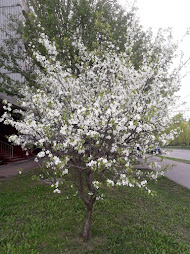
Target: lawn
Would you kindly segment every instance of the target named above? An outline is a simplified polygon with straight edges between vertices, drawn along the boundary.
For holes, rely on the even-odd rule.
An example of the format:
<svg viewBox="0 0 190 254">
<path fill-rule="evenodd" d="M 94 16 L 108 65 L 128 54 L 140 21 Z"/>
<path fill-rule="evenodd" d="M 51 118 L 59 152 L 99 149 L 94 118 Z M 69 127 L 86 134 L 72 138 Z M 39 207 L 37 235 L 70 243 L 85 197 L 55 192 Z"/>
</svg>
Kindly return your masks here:
<svg viewBox="0 0 190 254">
<path fill-rule="evenodd" d="M 80 238 L 84 219 L 84 206 L 78 197 L 71 196 L 66 189 L 64 195 L 54 194 L 49 186 L 40 182 L 31 180 L 32 172 L 25 174 L 14 177 L 15 178 L 0 181 L 0 254 L 47 254 L 72 253 L 76 254 L 89 253 L 144 254 L 190 254 L 190 191 L 163 177 L 156 183 L 151 183 L 151 188 L 158 193 L 154 198 L 137 189 L 125 187 L 119 188 L 105 189 L 105 199 L 96 203 L 92 218 L 91 233 L 90 239 L 85 245 Z"/>
</svg>

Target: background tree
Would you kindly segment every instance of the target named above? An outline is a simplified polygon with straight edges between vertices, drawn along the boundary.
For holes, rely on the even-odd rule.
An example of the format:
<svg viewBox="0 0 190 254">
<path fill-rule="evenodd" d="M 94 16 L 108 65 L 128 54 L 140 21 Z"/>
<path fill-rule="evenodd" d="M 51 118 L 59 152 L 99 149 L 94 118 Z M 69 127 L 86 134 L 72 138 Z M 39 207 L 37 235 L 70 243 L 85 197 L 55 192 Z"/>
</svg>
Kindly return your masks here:
<svg viewBox="0 0 190 254">
<path fill-rule="evenodd" d="M 179 134 L 175 139 L 170 142 L 170 145 L 177 146 L 189 146 L 190 144 L 190 123 L 184 119 L 183 115 L 181 114 L 177 114 L 179 115 L 174 116 L 172 120 L 173 120 L 173 122 L 170 127 L 169 129 L 177 129 L 178 127 L 179 133 Z"/>
<path fill-rule="evenodd" d="M 158 58 L 163 58 L 162 65 L 167 67 L 173 57 L 174 47 L 170 47 L 167 43 L 166 37 L 160 31 L 153 42 L 151 31 L 145 33 L 142 29 L 135 14 L 135 8 L 131 8 L 127 11 L 124 11 L 117 1 L 103 0 L 82 0 L 78 1 L 74 0 L 57 0 L 53 1 L 49 0 L 26 0 L 28 7 L 28 11 L 24 12 L 25 22 L 22 21 L 16 22 L 14 18 L 12 20 L 11 29 L 17 30 L 18 38 L 11 38 L 7 39 L 4 46 L 0 51 L 0 66 L 4 66 L 10 71 L 21 73 L 21 75 L 31 86 L 35 85 L 35 78 L 33 70 L 39 63 L 32 57 L 31 45 L 43 55 L 47 54 L 46 49 L 38 42 L 40 33 L 45 32 L 50 39 L 54 41 L 58 50 L 57 60 L 64 62 L 67 67 L 71 68 L 74 75 L 79 74 L 78 66 L 77 50 L 72 42 L 76 40 L 76 37 L 80 37 L 87 50 L 92 51 L 100 46 L 105 47 L 107 41 L 112 42 L 118 52 L 122 52 L 126 50 L 126 45 L 134 42 L 132 51 L 130 56 L 130 60 L 135 69 L 143 68 L 144 60 L 144 55 L 148 56 L 156 75 L 158 68 Z M 8 92 L 19 95 L 20 86 L 19 82 L 11 81 L 10 77 L 6 75 L 2 75 L 2 86 Z M 154 77 L 152 75 L 145 88 L 148 91 L 151 81 Z M 27 64 L 24 65 L 29 66 L 27 71 L 19 64 L 23 62 Z M 167 34 L 170 38 L 171 41 L 170 33 Z M 171 85 L 169 80 L 167 85 Z M 170 54 L 166 51 L 170 50 Z"/>
</svg>

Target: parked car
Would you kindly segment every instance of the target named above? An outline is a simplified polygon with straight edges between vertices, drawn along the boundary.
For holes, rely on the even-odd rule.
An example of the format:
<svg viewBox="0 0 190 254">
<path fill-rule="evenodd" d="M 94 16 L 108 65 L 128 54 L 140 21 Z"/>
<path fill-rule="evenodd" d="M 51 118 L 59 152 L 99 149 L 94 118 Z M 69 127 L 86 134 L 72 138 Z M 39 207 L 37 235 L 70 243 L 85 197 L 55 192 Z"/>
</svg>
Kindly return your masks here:
<svg viewBox="0 0 190 254">
<path fill-rule="evenodd" d="M 155 148 L 150 151 L 153 155 L 154 153 L 157 154 L 161 154 L 162 152 L 161 147 L 160 146 L 156 146 Z"/>
</svg>

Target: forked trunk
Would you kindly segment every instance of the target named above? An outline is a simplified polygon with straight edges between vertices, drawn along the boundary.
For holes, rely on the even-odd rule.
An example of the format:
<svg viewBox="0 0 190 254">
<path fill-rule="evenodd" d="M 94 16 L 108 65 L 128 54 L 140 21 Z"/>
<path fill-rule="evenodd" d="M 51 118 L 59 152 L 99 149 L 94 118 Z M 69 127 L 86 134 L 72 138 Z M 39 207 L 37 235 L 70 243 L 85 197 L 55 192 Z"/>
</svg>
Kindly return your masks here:
<svg viewBox="0 0 190 254">
<path fill-rule="evenodd" d="M 86 242 L 88 240 L 89 236 L 90 225 L 90 221 L 92 213 L 93 206 L 87 206 L 87 210 L 85 219 L 85 223 L 84 225 L 82 239 L 83 237 L 83 242 Z"/>
</svg>

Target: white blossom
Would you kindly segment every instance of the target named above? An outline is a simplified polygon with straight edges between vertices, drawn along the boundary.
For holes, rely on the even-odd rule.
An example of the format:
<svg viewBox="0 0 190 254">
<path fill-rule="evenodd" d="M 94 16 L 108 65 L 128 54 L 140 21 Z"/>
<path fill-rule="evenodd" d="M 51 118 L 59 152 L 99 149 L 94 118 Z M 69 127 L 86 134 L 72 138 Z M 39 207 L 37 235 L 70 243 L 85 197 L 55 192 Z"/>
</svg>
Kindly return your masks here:
<svg viewBox="0 0 190 254">
<path fill-rule="evenodd" d="M 99 181 L 93 181 L 92 183 L 95 188 L 98 189 L 99 189 L 100 185 Z"/>
<path fill-rule="evenodd" d="M 110 186 L 114 186 L 114 182 L 112 180 L 108 179 L 107 180 L 107 185 Z"/>
<path fill-rule="evenodd" d="M 53 193 L 57 193 L 60 194 L 61 193 L 61 189 L 60 191 L 57 187 L 53 192 Z"/>
<path fill-rule="evenodd" d="M 68 174 L 68 169 L 66 168 L 62 171 L 62 175 Z"/>
</svg>

